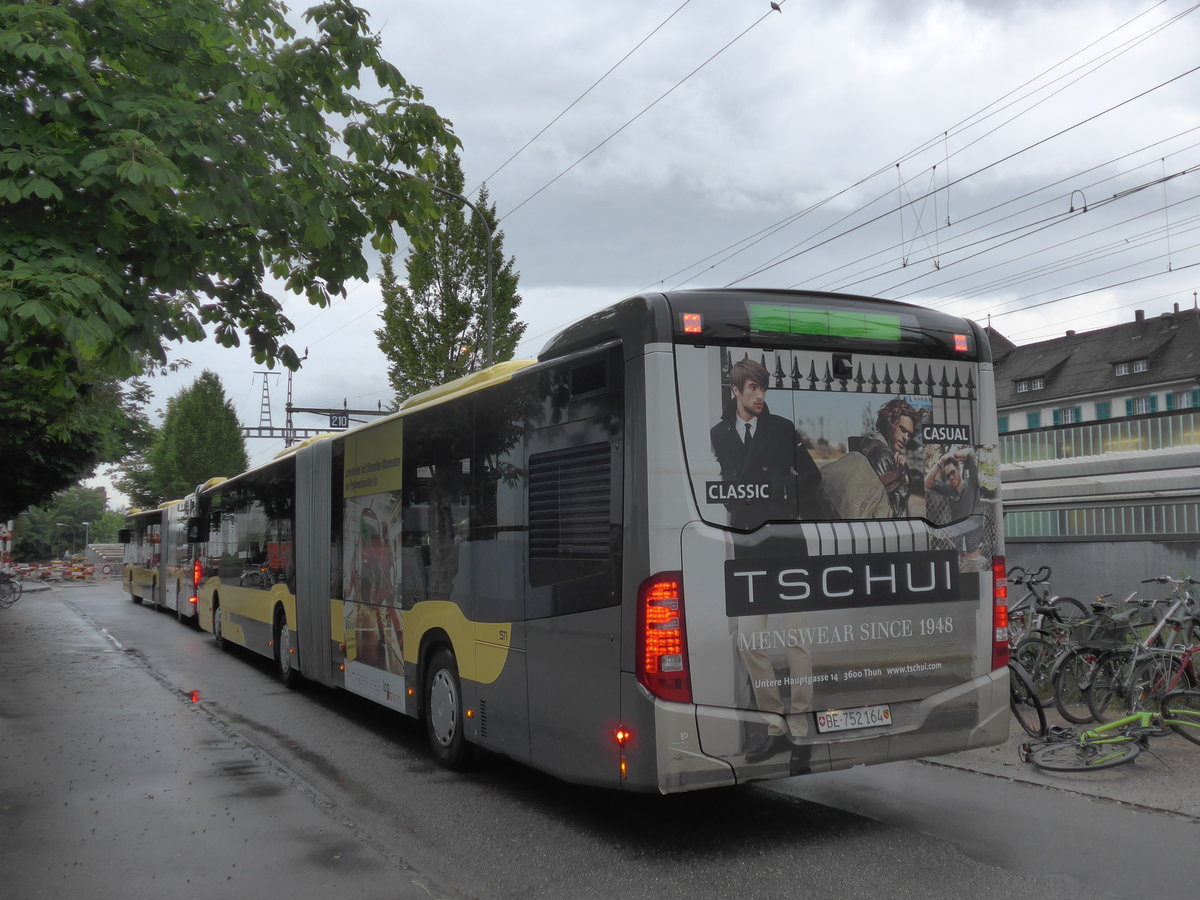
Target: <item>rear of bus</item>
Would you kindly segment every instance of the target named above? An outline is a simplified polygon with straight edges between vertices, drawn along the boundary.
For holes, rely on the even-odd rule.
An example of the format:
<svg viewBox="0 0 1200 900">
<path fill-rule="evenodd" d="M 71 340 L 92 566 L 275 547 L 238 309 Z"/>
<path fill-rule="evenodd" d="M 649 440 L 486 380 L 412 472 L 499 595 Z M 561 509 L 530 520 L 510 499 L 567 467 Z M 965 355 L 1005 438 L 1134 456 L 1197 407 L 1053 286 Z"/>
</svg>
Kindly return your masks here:
<svg viewBox="0 0 1200 900">
<path fill-rule="evenodd" d="M 696 291 L 664 295 L 673 333 L 646 353 L 648 534 L 651 569 L 670 564 L 641 585 L 636 678 L 653 701 L 659 790 L 670 791 L 905 759 L 1001 743 L 1008 733 L 1006 617 L 994 391 L 989 346 L 980 328 L 966 320 L 903 304 L 837 295 L 773 291 Z"/>
</svg>

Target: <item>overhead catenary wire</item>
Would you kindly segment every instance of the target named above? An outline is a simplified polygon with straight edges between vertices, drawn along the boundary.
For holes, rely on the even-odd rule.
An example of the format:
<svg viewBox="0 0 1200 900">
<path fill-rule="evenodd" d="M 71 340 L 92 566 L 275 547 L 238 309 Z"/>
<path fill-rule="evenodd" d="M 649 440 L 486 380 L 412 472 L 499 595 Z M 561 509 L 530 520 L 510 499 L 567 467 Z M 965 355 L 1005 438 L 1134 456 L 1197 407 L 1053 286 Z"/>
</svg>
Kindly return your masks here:
<svg viewBox="0 0 1200 900">
<path fill-rule="evenodd" d="M 1011 107 L 1024 97 L 1031 97 L 1082 71 L 1082 75 L 1069 82 L 1068 86 L 1095 72 L 1135 46 L 1156 35 L 1167 27 L 1200 8 L 1200 4 L 1194 4 L 1164 22 L 1153 25 L 1114 48 L 1107 50 L 1075 67 L 1047 84 L 1029 91 L 1024 91 L 1051 72 L 1124 29 L 1162 4 L 1163 0 L 1030 79 L 1018 87 L 966 117 L 950 128 L 928 139 L 894 161 L 878 168 L 849 186 L 747 237 L 739 240 L 651 284 L 663 284 L 693 269 L 698 270 L 673 286 L 680 287 L 708 272 L 712 271 L 817 210 L 877 177 L 889 168 L 914 158 L 938 142 L 945 144 L 949 136 L 964 132 Z M 982 140 L 978 138 L 950 154 L 943 148 L 943 161 L 947 168 L 946 192 L 961 179 L 949 179 L 949 159 Z M 987 132 L 987 137 L 1044 102 L 1048 97 L 1037 101 L 1026 109 Z M 786 260 L 789 251 L 783 251 L 766 263 L 760 265 L 760 271 L 770 263 Z M 804 240 L 810 240 L 834 227 L 827 225 Z M 855 210 L 843 215 L 839 222 L 854 218 Z M 859 207 L 859 213 L 881 199 L 877 199 Z M 792 246 L 791 251 L 802 245 L 803 241 Z M 1060 93 L 1064 86 L 1049 96 Z M 752 273 L 742 278 L 754 277 Z"/>
<path fill-rule="evenodd" d="M 900 245 L 890 244 L 809 277 L 805 281 L 823 290 L 843 290 L 872 277 L 896 270 L 892 257 Z M 1100 171 L 1144 152 L 1161 147 L 1168 142 L 1200 130 L 1199 125 L 1156 141 L 1040 186 L 963 217 L 955 224 L 961 226 L 1017 203 L 1047 192 L 1061 185 L 1078 184 L 1078 178 Z M 1028 207 L 1016 210 L 1002 217 L 985 221 L 957 234 L 958 243 L 947 246 L 942 252 L 948 254 L 967 248 L 987 244 L 989 228 L 1062 201 L 1062 194 L 1055 194 L 1047 199 Z M 870 260 L 887 256 L 886 272 L 858 270 L 843 274 L 839 280 L 821 283 L 819 279 L 828 278 L 853 266 L 859 266 Z M 1150 163 L 1141 163 L 1078 187 L 1072 193 L 1088 191 L 1146 167 Z M 1198 141 L 1173 152 L 1172 156 L 1200 146 Z M 981 232 L 985 237 L 963 241 Z M 920 280 L 921 276 L 913 276 L 907 283 Z M 1002 237 L 1010 232 L 1004 231 L 993 236 Z"/>
<path fill-rule="evenodd" d="M 939 141 L 945 143 L 950 135 L 957 135 L 1014 105 L 1020 97 L 1004 103 L 1061 66 L 1119 32 L 1167 1 L 1160 1 L 1052 66 L 938 134 L 913 148 L 894 161 L 880 166 L 848 186 L 756 232 L 706 256 L 700 260 L 651 283 L 663 284 L 730 251 L 730 255 L 701 269 L 673 286 L 680 287 L 740 255 L 775 234 L 874 179 L 890 168 L 913 159 Z M 1065 73 L 1038 90 L 1043 90 L 1089 66 L 1095 65 L 1087 74 L 1091 74 L 1121 53 L 1154 35 L 1199 8 L 1200 4 L 1195 4 L 1165 22 L 1155 25 L 1126 42 L 1123 48 L 1107 51 Z M 944 153 L 944 159 L 949 173 L 949 157 L 960 153 L 977 142 L 978 138 L 953 153 Z M 988 136 L 1016 120 L 1016 115 L 988 132 Z M 1029 109 L 1040 105 L 1044 98 Z M 843 220 L 851 217 L 852 213 L 844 216 Z"/>
<path fill-rule="evenodd" d="M 632 56 L 693 0 L 684 0 L 684 2 L 672 12 L 650 32 L 569 104 L 485 178 L 481 184 L 490 181 L 526 150 L 595 89 Z M 480 187 L 476 187 L 471 193 L 477 193 Z"/>
<path fill-rule="evenodd" d="M 931 193 L 947 190 L 952 186 L 964 183 L 971 179 L 1065 135 L 1121 108 L 1137 101 L 1200 70 L 1199 65 L 1129 97 L 1100 111 L 982 166 L 944 186 L 935 188 Z M 824 240 L 733 279 L 725 286 L 733 286 L 802 256 L 892 215 L 924 198 L 916 198 L 844 230 Z"/>
<path fill-rule="evenodd" d="M 643 116 L 759 25 L 774 12 L 780 11 L 782 6 L 788 0 L 778 0 L 770 9 L 664 92 L 605 138 L 523 200 L 499 217 L 498 221 L 502 221 L 526 205 L 607 144 Z"/>
</svg>

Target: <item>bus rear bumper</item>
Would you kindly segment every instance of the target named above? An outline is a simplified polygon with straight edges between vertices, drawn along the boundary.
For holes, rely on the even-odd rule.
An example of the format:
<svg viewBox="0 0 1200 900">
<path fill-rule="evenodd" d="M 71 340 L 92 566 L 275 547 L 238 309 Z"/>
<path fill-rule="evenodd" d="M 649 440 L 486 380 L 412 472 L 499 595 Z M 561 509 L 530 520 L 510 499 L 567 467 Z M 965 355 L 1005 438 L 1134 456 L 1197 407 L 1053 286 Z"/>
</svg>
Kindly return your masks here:
<svg viewBox="0 0 1200 900">
<path fill-rule="evenodd" d="M 696 706 L 696 725 L 704 755 L 727 762 L 739 782 L 834 770 L 935 755 L 1000 744 L 1008 739 L 1009 722 L 1007 669 L 999 669 L 917 701 L 890 702 L 893 725 L 820 735 L 816 731 L 812 712 L 783 718 L 753 711 Z"/>
</svg>

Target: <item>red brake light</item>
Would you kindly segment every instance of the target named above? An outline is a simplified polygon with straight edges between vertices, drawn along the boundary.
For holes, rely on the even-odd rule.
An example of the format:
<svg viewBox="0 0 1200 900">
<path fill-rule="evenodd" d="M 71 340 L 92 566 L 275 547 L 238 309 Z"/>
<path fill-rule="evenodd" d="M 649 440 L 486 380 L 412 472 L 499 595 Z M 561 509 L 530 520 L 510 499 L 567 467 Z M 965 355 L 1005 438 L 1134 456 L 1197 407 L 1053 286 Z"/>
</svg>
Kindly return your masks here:
<svg viewBox="0 0 1200 900">
<path fill-rule="evenodd" d="M 968 335 L 964 334 L 953 334 L 954 352 L 961 354 L 967 354 L 970 350 L 970 341 Z"/>
<path fill-rule="evenodd" d="M 993 635 L 992 670 L 1007 667 L 1010 659 L 1009 638 L 1009 625 L 1006 566 L 1004 557 L 998 556 L 993 559 L 992 569 L 993 573 Z"/>
<path fill-rule="evenodd" d="M 703 330 L 703 320 L 701 314 L 693 313 L 682 313 L 682 320 L 683 332 L 686 334 L 700 334 Z"/>
<path fill-rule="evenodd" d="M 688 703 L 692 701 L 685 634 L 682 586 L 682 574 L 678 572 L 656 574 L 643 582 L 639 589 L 637 647 L 637 676 L 639 681 L 651 694 L 664 700 Z"/>
</svg>

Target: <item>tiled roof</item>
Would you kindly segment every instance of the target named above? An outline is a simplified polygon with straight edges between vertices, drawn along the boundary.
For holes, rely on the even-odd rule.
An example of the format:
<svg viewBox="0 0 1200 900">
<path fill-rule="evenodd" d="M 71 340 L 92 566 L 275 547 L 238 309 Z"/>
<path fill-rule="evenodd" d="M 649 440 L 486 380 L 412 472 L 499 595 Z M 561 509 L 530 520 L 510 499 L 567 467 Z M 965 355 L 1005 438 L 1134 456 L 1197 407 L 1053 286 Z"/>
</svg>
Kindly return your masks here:
<svg viewBox="0 0 1200 900">
<path fill-rule="evenodd" d="M 1200 377 L 1200 310 L 1188 309 L 1133 321 L 1089 332 L 1067 334 L 1059 338 L 1017 347 L 989 326 L 987 332 L 991 342 L 996 371 L 997 400 L 999 408 L 1090 394 L 1133 393 L 1161 384 Z M 1148 371 L 1118 376 L 1114 374 L 1114 364 L 1142 359 L 1149 361 Z M 1045 377 L 1045 388 L 1036 392 L 1016 393 L 1017 380 Z"/>
</svg>

